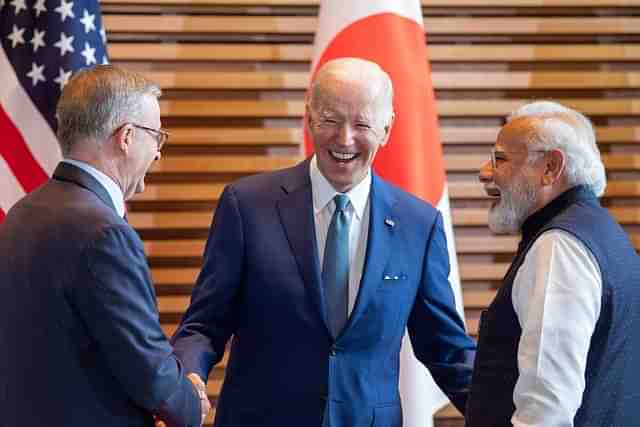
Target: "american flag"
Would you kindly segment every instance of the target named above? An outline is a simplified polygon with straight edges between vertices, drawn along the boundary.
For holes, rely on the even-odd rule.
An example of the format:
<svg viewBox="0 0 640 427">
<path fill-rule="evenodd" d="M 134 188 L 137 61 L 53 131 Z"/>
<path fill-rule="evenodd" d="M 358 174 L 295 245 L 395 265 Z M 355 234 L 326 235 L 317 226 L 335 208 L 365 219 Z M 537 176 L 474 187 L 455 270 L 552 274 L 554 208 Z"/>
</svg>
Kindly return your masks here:
<svg viewBox="0 0 640 427">
<path fill-rule="evenodd" d="M 73 73 L 79 69 L 107 62 L 106 34 L 102 24 L 98 2 L 94 0 L 0 0 L 0 223 L 12 205 L 47 179 L 62 157 L 55 135 L 56 127 L 55 108 L 62 89 Z"/>
</svg>

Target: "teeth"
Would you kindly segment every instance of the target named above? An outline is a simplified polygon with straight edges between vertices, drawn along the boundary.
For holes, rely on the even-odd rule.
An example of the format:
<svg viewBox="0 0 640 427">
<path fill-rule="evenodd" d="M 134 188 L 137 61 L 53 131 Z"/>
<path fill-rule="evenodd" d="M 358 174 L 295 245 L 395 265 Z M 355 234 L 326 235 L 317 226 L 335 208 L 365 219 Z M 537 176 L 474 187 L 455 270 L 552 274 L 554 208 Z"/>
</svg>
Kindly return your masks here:
<svg viewBox="0 0 640 427">
<path fill-rule="evenodd" d="M 488 196 L 495 198 L 499 198 L 500 196 L 500 191 L 498 188 L 492 187 L 485 187 L 485 190 Z"/>
<path fill-rule="evenodd" d="M 351 160 L 356 157 L 357 153 L 342 153 L 334 151 L 330 151 L 331 155 L 337 159 L 346 161 Z"/>
</svg>

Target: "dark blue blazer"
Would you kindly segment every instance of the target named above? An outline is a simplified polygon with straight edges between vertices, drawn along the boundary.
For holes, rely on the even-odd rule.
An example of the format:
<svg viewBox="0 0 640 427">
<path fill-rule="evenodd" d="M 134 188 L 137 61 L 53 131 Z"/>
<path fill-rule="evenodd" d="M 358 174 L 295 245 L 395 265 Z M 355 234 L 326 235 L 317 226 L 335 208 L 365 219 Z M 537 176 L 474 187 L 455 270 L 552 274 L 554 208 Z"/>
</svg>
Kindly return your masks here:
<svg viewBox="0 0 640 427">
<path fill-rule="evenodd" d="M 401 426 L 402 416 L 398 386 L 400 345 L 407 325 L 416 355 L 429 369 L 437 382 L 459 408 L 463 408 L 470 380 L 475 344 L 465 333 L 463 324 L 455 309 L 454 298 L 448 281 L 449 261 L 441 216 L 433 207 L 373 176 L 370 198 L 370 222 L 366 258 L 357 302 L 344 330 L 334 340 L 327 325 L 315 235 L 309 162 L 305 161 L 293 168 L 243 179 L 225 189 L 218 206 L 205 252 L 204 264 L 182 324 L 173 339 L 176 351 L 188 369 L 206 378 L 214 364 L 222 359 L 227 341 L 233 336 L 225 378 L 217 408 L 215 426 L 320 427 L 328 400 L 329 427 Z"/>
<path fill-rule="evenodd" d="M 133 229 L 117 215 L 107 192 L 93 177 L 75 166 L 61 162 L 52 179 L 17 203 L 0 226 L 0 314 L 0 426 L 95 427 L 153 426 L 152 412 L 176 426 L 199 426 L 200 409 L 198 397 L 160 328 L 154 291 L 141 241 Z"/>
</svg>

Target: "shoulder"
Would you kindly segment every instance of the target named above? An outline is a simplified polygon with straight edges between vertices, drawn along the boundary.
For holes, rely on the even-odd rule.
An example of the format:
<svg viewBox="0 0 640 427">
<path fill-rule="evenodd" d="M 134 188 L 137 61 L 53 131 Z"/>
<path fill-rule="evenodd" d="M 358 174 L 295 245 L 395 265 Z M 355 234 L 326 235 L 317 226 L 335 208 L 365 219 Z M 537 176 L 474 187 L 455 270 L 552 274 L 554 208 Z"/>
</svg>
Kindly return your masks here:
<svg viewBox="0 0 640 427">
<path fill-rule="evenodd" d="M 413 222 L 428 223 L 433 223 L 439 217 L 439 212 L 434 206 L 410 193 L 379 177 L 374 175 L 372 186 L 372 192 L 375 198 L 377 196 L 387 199 L 393 207 L 395 213 Z"/>
<path fill-rule="evenodd" d="M 225 189 L 225 193 L 231 193 L 240 201 L 247 201 L 252 202 L 262 200 L 271 200 L 279 198 L 285 193 L 310 184 L 308 168 L 308 161 L 303 161 L 295 166 L 270 172 L 262 173 L 244 177 L 228 185 Z"/>
<path fill-rule="evenodd" d="M 73 246 L 95 239 L 107 228 L 117 226 L 128 228 L 135 234 L 133 230 L 122 218 L 118 216 L 112 207 L 107 205 L 90 191 L 76 185 L 52 180 L 26 196 L 13 207 L 11 214 L 14 221 L 20 227 L 28 226 L 50 236 L 53 240 Z M 37 221 L 36 228 L 31 223 L 32 221 Z"/>
<path fill-rule="evenodd" d="M 572 232 L 585 230 L 590 231 L 598 228 L 615 226 L 616 222 L 608 210 L 600 205 L 597 199 L 578 202 L 571 205 L 553 219 L 549 224 L 548 228 L 561 228 Z"/>
<path fill-rule="evenodd" d="M 308 160 L 291 167 L 252 175 L 242 178 L 234 182 L 232 186 L 239 191 L 260 191 L 275 185 L 285 185 L 289 184 L 293 181 L 309 180 L 309 175 Z"/>
</svg>

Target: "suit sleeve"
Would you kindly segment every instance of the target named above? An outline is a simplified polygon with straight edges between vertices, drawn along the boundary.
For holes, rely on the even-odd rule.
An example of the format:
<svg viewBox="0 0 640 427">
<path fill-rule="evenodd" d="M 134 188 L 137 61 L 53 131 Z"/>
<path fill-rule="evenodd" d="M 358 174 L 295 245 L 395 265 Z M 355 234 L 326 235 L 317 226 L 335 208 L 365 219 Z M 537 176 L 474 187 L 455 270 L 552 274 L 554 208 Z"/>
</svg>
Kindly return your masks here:
<svg viewBox="0 0 640 427">
<path fill-rule="evenodd" d="M 429 370 L 435 381 L 459 410 L 464 413 L 467 395 L 470 387 L 476 344 L 467 334 L 462 320 L 456 310 L 454 296 L 448 278 L 450 269 L 448 252 L 441 214 L 438 213 L 430 234 L 424 261 L 421 282 L 408 323 L 408 329 L 415 355 Z"/>
<path fill-rule="evenodd" d="M 238 310 L 237 303 L 243 277 L 244 249 L 244 239 L 241 215 L 233 187 L 226 187 L 218 204 L 205 249 L 203 266 L 192 295 L 191 302 L 178 329 L 172 339 L 176 353 L 185 364 L 188 372 L 195 372 L 206 381 L 212 367 L 222 359 L 226 344 L 235 329 Z"/>
<path fill-rule="evenodd" d="M 87 267 L 74 292 L 74 303 L 114 376 L 122 385 L 122 390 L 138 405 L 157 415 L 171 426 L 184 427 L 199 426 L 201 415 L 199 398 L 192 384 L 185 376 L 185 370 L 177 359 L 160 326 L 154 291 L 142 243 L 134 231 L 126 223 L 108 228 L 83 251 L 84 263 Z"/>
</svg>

